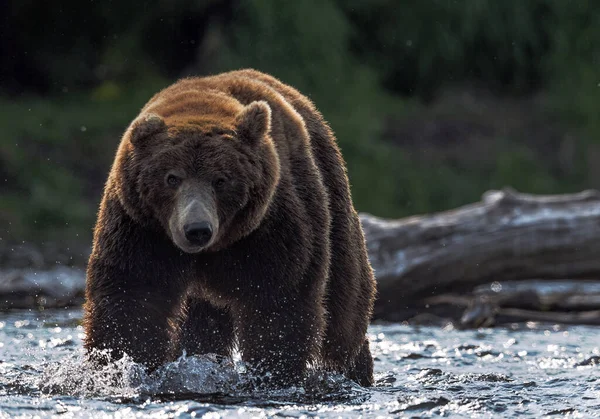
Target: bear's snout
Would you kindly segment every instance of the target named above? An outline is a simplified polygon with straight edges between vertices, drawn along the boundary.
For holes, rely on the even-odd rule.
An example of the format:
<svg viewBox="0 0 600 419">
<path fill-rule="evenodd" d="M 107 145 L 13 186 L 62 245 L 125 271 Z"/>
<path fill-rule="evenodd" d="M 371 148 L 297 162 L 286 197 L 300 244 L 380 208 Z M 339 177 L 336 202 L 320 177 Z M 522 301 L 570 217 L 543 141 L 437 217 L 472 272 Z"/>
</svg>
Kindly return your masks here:
<svg viewBox="0 0 600 419">
<path fill-rule="evenodd" d="M 174 243 L 182 250 L 187 253 L 196 253 L 207 249 L 213 245 L 218 235 L 219 227 L 219 221 L 217 215 L 217 208 L 216 203 L 211 191 L 208 187 L 190 182 L 184 182 L 180 187 L 176 196 L 173 209 L 168 223 L 170 232 Z"/>
<path fill-rule="evenodd" d="M 211 224 L 207 221 L 202 221 L 200 222 L 195 222 L 188 224 L 184 225 L 184 230 L 185 236 L 189 243 L 194 246 L 204 246 L 209 243 L 212 237 L 213 233 L 213 228 Z"/>
</svg>

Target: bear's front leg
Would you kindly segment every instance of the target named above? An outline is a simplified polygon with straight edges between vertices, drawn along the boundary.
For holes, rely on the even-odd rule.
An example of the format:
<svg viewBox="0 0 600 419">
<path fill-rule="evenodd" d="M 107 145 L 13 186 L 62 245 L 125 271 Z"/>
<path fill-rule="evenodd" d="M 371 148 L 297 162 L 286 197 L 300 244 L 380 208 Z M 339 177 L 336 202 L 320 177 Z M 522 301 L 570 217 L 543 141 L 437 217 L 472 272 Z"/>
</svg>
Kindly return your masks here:
<svg viewBox="0 0 600 419">
<path fill-rule="evenodd" d="M 215 307 L 207 301 L 197 298 L 190 297 L 187 301 L 185 307 L 185 314 L 184 320 L 179 328 L 178 352 L 181 353 L 184 349 L 188 356 L 214 353 L 222 356 L 229 357 L 231 353 L 234 343 L 234 333 L 232 321 L 230 313 L 225 309 Z"/>
<path fill-rule="evenodd" d="M 251 371 L 270 385 L 279 386 L 287 386 L 300 383 L 306 371 L 307 363 L 316 357 L 323 328 L 323 314 L 320 306 L 313 301 L 306 301 L 299 297 L 289 296 L 276 300 L 262 301 L 246 304 L 239 310 L 237 322 L 238 336 L 242 358 L 250 367 Z"/>
<path fill-rule="evenodd" d="M 125 353 L 136 362 L 154 369 L 166 361 L 170 352 L 171 334 L 170 321 L 178 302 L 168 288 L 152 286 L 144 283 L 137 278 L 134 282 L 131 275 L 113 266 L 107 265 L 98 260 L 91 259 L 88 269 L 88 287 L 84 319 L 86 334 L 84 345 L 92 360 L 104 363 L 103 356 L 97 356 L 93 349 L 108 350 L 111 361 L 120 359 Z"/>
</svg>

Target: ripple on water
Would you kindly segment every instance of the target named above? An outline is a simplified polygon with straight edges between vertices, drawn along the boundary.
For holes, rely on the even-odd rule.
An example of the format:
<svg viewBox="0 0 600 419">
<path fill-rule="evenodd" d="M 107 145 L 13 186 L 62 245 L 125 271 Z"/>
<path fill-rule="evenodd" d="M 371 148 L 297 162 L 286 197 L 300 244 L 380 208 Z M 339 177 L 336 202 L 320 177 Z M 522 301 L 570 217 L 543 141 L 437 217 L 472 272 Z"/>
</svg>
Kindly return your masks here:
<svg viewBox="0 0 600 419">
<path fill-rule="evenodd" d="M 80 310 L 40 312 L 17 312 L 0 316 L 0 416 L 108 416 L 129 417 L 150 415 L 160 417 L 199 416 L 211 413 L 224 417 L 273 415 L 278 416 L 393 416 L 420 417 L 525 416 L 566 415 L 574 417 L 600 417 L 600 342 L 597 329 L 590 327 L 557 328 L 544 326 L 470 331 L 396 325 L 375 325 L 370 328 L 377 379 L 376 387 L 364 389 L 340 376 L 312 372 L 304 386 L 269 392 L 256 386 L 239 359 L 232 361 L 210 355 L 199 357 L 183 357 L 149 374 L 139 365 L 126 358 L 101 370 L 94 370 L 83 360 L 81 343 Z"/>
</svg>

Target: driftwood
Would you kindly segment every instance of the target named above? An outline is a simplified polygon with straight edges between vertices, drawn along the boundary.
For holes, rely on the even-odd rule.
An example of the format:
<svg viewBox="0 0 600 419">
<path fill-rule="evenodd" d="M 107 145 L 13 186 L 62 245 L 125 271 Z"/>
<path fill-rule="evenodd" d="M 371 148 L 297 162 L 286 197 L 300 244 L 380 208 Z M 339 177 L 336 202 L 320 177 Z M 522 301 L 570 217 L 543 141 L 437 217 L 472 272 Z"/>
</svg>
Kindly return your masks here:
<svg viewBox="0 0 600 419">
<path fill-rule="evenodd" d="M 442 213 L 399 220 L 387 220 L 361 213 L 370 257 L 378 280 L 378 295 L 374 316 L 376 320 L 401 321 L 441 324 L 451 322 L 458 327 L 492 326 L 509 322 L 544 322 L 590 324 L 600 324 L 600 192 L 590 191 L 568 195 L 542 196 L 526 195 L 508 189 L 485 193 L 482 202 Z M 49 268 L 44 260 L 55 258 L 22 246 L 0 256 L 0 310 L 23 308 L 44 308 L 80 305 L 83 300 L 85 272 L 79 262 L 70 268 L 62 263 Z M 85 260 L 85 251 L 81 251 L 78 260 Z"/>
<path fill-rule="evenodd" d="M 83 301 L 85 286 L 85 271 L 81 268 L 57 266 L 48 270 L 40 270 L 32 268 L 0 270 L 0 311 L 16 309 L 45 308 L 56 308 L 81 305 Z"/>
<path fill-rule="evenodd" d="M 495 282 L 477 287 L 469 294 L 443 294 L 426 298 L 422 301 L 431 307 L 448 306 L 463 310 L 460 321 L 455 323 L 460 327 L 482 327 L 505 323 L 528 321 L 550 322 L 566 324 L 577 324 L 600 325 L 600 281 L 588 280 L 526 280 L 522 281 Z"/>
<path fill-rule="evenodd" d="M 463 315 L 463 325 L 489 324 L 489 316 L 494 317 L 500 314 L 523 320 L 547 306 L 513 307 L 506 308 L 506 302 L 515 302 L 515 293 L 509 298 L 487 298 L 471 293 L 475 287 L 487 284 L 488 289 L 495 283 L 536 278 L 542 281 L 557 279 L 585 279 L 594 280 L 600 278 L 600 192 L 590 190 L 575 194 L 540 196 L 518 193 L 510 189 L 485 193 L 481 202 L 441 213 L 398 220 L 386 220 L 365 214 L 360 215 L 366 235 L 370 258 L 377 276 L 379 292 L 374 315 L 376 319 L 396 321 L 404 320 L 433 306 L 441 304 L 467 311 Z M 597 324 L 600 306 L 600 293 L 565 292 L 554 299 L 563 303 L 551 306 L 559 312 L 533 316 L 535 320 L 555 318 L 559 323 L 561 315 L 569 323 L 583 317 L 586 323 Z M 539 298 L 537 290 L 530 291 L 528 296 L 521 293 L 518 299 L 534 301 Z M 564 312 L 590 310 L 587 314 L 563 316 Z M 479 320 L 476 314 L 478 306 L 481 313 Z"/>
</svg>

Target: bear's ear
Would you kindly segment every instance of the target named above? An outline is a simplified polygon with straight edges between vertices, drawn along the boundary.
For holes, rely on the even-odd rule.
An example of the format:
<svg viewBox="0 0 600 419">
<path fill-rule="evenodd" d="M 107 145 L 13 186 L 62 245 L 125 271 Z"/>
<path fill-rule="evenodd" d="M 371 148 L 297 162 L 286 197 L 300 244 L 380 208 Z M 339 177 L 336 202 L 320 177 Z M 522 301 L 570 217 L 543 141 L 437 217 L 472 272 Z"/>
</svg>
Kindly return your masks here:
<svg viewBox="0 0 600 419">
<path fill-rule="evenodd" d="M 130 130 L 130 141 L 135 146 L 139 146 L 142 140 L 154 134 L 166 130 L 166 125 L 163 119 L 158 114 L 150 113 L 141 116 L 132 123 Z"/>
<path fill-rule="evenodd" d="M 246 106 L 242 112 L 237 116 L 236 129 L 238 136 L 242 141 L 253 145 L 258 144 L 263 137 L 268 134 L 271 128 L 271 109 L 266 101 L 255 101 Z"/>
</svg>

